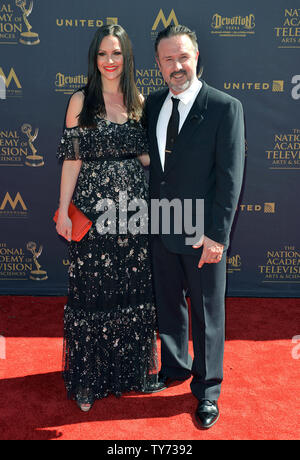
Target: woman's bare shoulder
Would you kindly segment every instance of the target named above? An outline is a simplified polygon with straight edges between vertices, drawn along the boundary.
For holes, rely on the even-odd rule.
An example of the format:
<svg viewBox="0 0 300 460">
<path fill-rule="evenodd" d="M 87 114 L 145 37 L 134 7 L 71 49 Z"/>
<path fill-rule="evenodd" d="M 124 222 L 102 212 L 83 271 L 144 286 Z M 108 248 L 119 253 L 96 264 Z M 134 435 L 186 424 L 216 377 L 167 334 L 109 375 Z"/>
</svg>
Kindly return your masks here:
<svg viewBox="0 0 300 460">
<path fill-rule="evenodd" d="M 82 110 L 84 102 L 84 92 L 82 91 L 78 91 L 72 95 L 69 102 L 66 118 L 66 126 L 69 128 L 73 127 L 78 126 L 78 118 Z"/>
</svg>

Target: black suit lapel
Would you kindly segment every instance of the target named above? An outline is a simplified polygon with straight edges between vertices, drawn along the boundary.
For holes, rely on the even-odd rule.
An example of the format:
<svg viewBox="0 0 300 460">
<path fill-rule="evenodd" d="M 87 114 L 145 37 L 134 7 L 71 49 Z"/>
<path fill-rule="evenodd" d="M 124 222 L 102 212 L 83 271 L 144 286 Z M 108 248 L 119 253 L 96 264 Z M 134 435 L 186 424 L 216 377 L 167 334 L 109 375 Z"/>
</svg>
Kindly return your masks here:
<svg viewBox="0 0 300 460">
<path fill-rule="evenodd" d="M 152 147 L 151 152 L 152 150 L 151 160 L 152 166 L 155 166 L 162 175 L 163 172 L 159 152 L 156 133 L 157 123 L 160 112 L 163 104 L 168 94 L 168 88 L 161 95 L 155 105 L 151 111 L 149 118 L 149 138 L 151 139 Z"/>
<path fill-rule="evenodd" d="M 165 173 L 166 174 L 176 165 L 176 161 L 181 153 L 182 151 L 186 151 L 186 145 L 189 139 L 191 139 L 201 123 L 204 120 L 207 107 L 208 95 L 208 87 L 206 83 L 201 79 L 203 85 L 188 115 L 184 123 L 176 140 L 173 151 L 170 155 L 166 164 Z"/>
</svg>

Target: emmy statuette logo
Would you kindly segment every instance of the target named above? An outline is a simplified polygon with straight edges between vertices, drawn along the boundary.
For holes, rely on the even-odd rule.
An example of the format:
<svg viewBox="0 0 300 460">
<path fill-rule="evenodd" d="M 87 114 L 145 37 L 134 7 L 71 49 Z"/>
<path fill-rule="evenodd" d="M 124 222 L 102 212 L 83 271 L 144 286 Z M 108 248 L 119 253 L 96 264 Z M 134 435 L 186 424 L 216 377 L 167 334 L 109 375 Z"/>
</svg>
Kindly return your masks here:
<svg viewBox="0 0 300 460">
<path fill-rule="evenodd" d="M 38 251 L 37 250 L 37 246 L 35 242 L 28 242 L 27 245 L 27 250 L 31 252 L 33 256 L 33 261 L 36 267 L 36 270 L 32 270 L 30 274 L 30 279 L 37 281 L 40 281 L 48 279 L 47 273 L 45 270 L 41 270 L 42 266 L 39 264 L 38 259 L 42 253 L 43 248 L 42 244 L 40 247 Z"/>
<path fill-rule="evenodd" d="M 29 17 L 32 11 L 33 7 L 33 1 L 30 1 L 29 7 L 26 10 L 26 5 L 27 1 L 25 0 L 16 0 L 16 6 L 20 8 L 22 12 L 24 22 L 27 28 L 27 32 L 22 32 L 19 39 L 20 43 L 27 45 L 36 45 L 40 43 L 40 41 L 38 33 L 32 32 L 32 27 L 29 22 L 27 18 Z"/>
<path fill-rule="evenodd" d="M 23 124 L 21 128 L 22 132 L 28 137 L 28 142 L 32 153 L 31 155 L 27 155 L 25 163 L 28 166 L 35 167 L 39 167 L 44 165 L 44 160 L 42 156 L 41 155 L 37 155 L 37 151 L 34 146 L 33 143 L 36 139 L 39 131 L 37 127 L 33 135 L 32 134 L 32 126 L 29 124 Z"/>
</svg>

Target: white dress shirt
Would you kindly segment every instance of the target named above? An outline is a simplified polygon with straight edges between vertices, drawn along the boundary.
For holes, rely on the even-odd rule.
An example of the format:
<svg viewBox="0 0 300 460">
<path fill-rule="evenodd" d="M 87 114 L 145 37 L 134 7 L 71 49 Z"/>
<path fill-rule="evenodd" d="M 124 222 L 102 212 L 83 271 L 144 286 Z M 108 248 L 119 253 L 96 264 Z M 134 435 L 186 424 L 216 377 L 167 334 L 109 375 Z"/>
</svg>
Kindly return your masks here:
<svg viewBox="0 0 300 460">
<path fill-rule="evenodd" d="M 170 91 L 164 102 L 159 115 L 156 130 L 157 139 L 162 168 L 164 171 L 165 154 L 166 140 L 168 123 L 171 116 L 172 110 L 172 102 L 171 97 L 181 99 L 178 105 L 178 109 L 180 118 L 179 123 L 179 133 L 189 112 L 191 108 L 194 103 L 197 96 L 202 87 L 202 82 L 197 79 L 195 79 L 189 88 L 184 91 L 176 96 Z"/>
</svg>

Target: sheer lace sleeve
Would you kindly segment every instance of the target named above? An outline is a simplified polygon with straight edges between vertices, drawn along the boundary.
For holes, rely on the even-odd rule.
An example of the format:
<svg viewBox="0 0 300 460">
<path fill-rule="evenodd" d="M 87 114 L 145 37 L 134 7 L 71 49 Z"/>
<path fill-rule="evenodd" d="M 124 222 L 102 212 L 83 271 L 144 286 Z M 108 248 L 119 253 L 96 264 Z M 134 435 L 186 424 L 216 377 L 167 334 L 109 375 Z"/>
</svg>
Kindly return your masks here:
<svg viewBox="0 0 300 460">
<path fill-rule="evenodd" d="M 91 155 L 94 149 L 93 138 L 90 134 L 89 130 L 83 128 L 77 127 L 72 128 L 65 128 L 57 151 L 57 158 L 61 160 L 87 160 Z"/>
<path fill-rule="evenodd" d="M 90 161 L 110 159 L 118 159 L 126 157 L 130 159 L 141 155 L 148 154 L 149 150 L 147 136 L 147 134 L 141 124 L 133 120 L 122 125 L 119 125 L 99 118 L 96 128 L 83 128 L 79 127 L 69 128 L 65 128 L 57 152 L 57 158 L 61 160 L 77 160 Z"/>
</svg>

